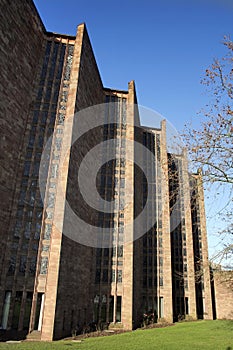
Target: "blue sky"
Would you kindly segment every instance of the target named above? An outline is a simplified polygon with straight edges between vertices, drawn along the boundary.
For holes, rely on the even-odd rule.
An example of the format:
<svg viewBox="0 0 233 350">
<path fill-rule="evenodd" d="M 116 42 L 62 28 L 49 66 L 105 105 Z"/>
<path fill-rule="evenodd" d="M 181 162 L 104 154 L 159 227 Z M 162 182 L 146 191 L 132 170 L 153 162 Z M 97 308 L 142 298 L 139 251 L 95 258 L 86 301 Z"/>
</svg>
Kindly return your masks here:
<svg viewBox="0 0 233 350">
<path fill-rule="evenodd" d="M 220 57 L 225 51 L 221 42 L 225 33 L 230 36 L 233 32 L 233 1 L 221 0 L 133 0 L 120 0 L 116 2 L 103 0 L 98 1 L 94 0 L 79 1 L 75 0 L 36 0 L 35 2 L 47 30 L 62 33 L 75 35 L 77 24 L 86 22 L 104 85 L 111 88 L 127 89 L 127 82 L 135 79 L 139 104 L 157 111 L 164 116 L 181 131 L 185 122 L 194 118 L 197 111 L 204 106 L 208 98 L 205 94 L 205 89 L 199 84 L 205 70 L 212 61 L 213 57 Z"/>
<path fill-rule="evenodd" d="M 224 35 L 230 35 L 233 39 L 233 0 L 120 0 L 116 1 L 96 0 L 81 1 L 77 0 L 34 0 L 35 4 L 48 31 L 75 35 L 77 25 L 83 22 L 86 23 L 102 78 L 104 86 L 121 89 L 127 89 L 127 84 L 131 79 L 135 80 L 139 104 L 157 111 L 172 123 L 181 132 L 185 123 L 192 121 L 196 127 L 199 123 L 196 113 L 208 102 L 209 98 L 200 82 L 206 69 L 212 62 L 213 58 L 221 57 L 226 52 L 224 47 L 221 43 Z M 207 215 L 214 218 L 211 204 L 207 198 Z M 209 233 L 214 232 L 215 223 L 208 220 Z M 210 240 L 210 247 L 214 252 L 216 240 Z"/>
</svg>

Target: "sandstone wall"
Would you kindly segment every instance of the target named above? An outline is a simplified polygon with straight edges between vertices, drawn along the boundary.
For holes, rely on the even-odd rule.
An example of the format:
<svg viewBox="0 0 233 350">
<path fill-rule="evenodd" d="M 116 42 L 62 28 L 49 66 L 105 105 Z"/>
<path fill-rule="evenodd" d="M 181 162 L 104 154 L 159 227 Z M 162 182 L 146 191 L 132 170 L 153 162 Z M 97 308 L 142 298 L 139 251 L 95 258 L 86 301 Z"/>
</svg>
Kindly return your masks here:
<svg viewBox="0 0 233 350">
<path fill-rule="evenodd" d="M 24 0 L 18 1 L 10 1 L 1 0 L 0 5 L 0 39 L 1 43 L 0 48 L 1 82 L 0 97 L 0 128 L 1 132 L 0 143 L 1 154 L 0 163 L 0 227 L 1 248 L 0 253 L 1 260 L 4 258 L 5 245 L 10 224 L 10 217 L 13 199 L 17 191 L 16 184 L 17 176 L 22 172 L 23 158 L 23 142 L 27 127 L 29 112 L 33 99 L 33 89 L 35 81 L 36 68 L 42 53 L 43 35 L 44 28 L 40 20 L 32 2 Z"/>
<path fill-rule="evenodd" d="M 94 259 L 92 247 L 86 247 L 68 238 L 63 235 L 62 241 L 58 288 L 55 320 L 54 337 L 58 338 L 65 335 L 69 335 L 72 329 L 79 325 L 81 326 L 92 321 L 93 315 L 93 287 L 92 268 Z M 79 45 L 80 55 L 80 60 L 78 65 L 72 69 L 77 69 L 78 84 L 76 96 L 76 106 L 75 111 L 83 110 L 84 108 L 104 102 L 104 94 L 101 80 L 85 25 L 79 25 L 77 35 L 75 46 Z M 78 190 L 77 177 L 78 165 L 80 164 L 85 153 L 101 140 L 97 134 L 100 130 L 89 134 L 81 144 L 78 142 L 73 145 L 70 157 L 68 181 L 67 186 L 67 199 L 73 210 L 78 210 L 77 215 L 81 215 L 86 213 L 86 221 L 93 215 L 90 209 L 85 206 L 85 202 L 81 200 L 80 194 Z M 73 129 L 78 128 L 79 123 L 75 117 Z M 65 212 L 64 225 L 64 231 L 66 230 L 67 218 Z M 79 231 L 79 227 L 76 227 L 77 235 L 83 233 Z"/>
<path fill-rule="evenodd" d="M 233 319 L 233 280 L 232 271 L 220 271 L 214 273 L 215 300 L 216 312 L 216 318 L 219 319 Z"/>
</svg>

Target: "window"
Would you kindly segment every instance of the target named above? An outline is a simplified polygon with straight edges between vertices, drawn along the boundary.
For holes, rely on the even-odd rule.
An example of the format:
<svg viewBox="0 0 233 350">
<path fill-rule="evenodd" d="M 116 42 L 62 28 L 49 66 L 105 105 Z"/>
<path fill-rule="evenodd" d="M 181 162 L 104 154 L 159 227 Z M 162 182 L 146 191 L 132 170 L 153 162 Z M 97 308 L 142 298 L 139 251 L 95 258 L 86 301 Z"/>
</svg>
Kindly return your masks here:
<svg viewBox="0 0 233 350">
<path fill-rule="evenodd" d="M 26 269 L 27 257 L 28 256 L 21 256 L 20 259 L 19 272 L 23 274 L 25 274 Z"/>
<path fill-rule="evenodd" d="M 53 164 L 52 166 L 51 177 L 53 178 L 57 178 L 58 174 L 58 164 Z"/>
<path fill-rule="evenodd" d="M 55 194 L 53 193 L 49 193 L 48 200 L 48 208 L 53 208 L 54 207 L 55 199 Z"/>
<path fill-rule="evenodd" d="M 36 225 L 35 234 L 34 235 L 34 239 L 39 239 L 40 237 L 41 228 L 41 224 L 37 222 Z"/>
<path fill-rule="evenodd" d="M 108 248 L 104 248 L 104 256 L 107 257 L 109 256 L 109 249 Z"/>
<path fill-rule="evenodd" d="M 11 249 L 15 250 L 13 249 L 17 250 L 18 248 L 18 242 L 12 242 L 11 247 Z"/>
<path fill-rule="evenodd" d="M 61 150 L 61 146 L 62 140 L 61 138 L 56 138 L 55 143 L 56 150 L 59 151 Z"/>
<path fill-rule="evenodd" d="M 30 274 L 35 275 L 36 269 L 36 263 L 37 259 L 36 256 L 35 256 L 31 257 L 31 258 L 29 270 Z"/>
<path fill-rule="evenodd" d="M 100 283 L 100 271 L 98 268 L 96 271 L 95 282 L 96 284 Z"/>
<path fill-rule="evenodd" d="M 185 314 L 188 315 L 189 314 L 189 310 L 188 297 L 185 297 Z"/>
<path fill-rule="evenodd" d="M 64 123 L 65 118 L 65 114 L 61 113 L 59 113 L 58 118 L 58 123 L 59 125 L 63 125 Z"/>
<path fill-rule="evenodd" d="M 113 252 L 112 256 L 115 257 L 116 255 L 116 247 L 113 247 Z"/>
<path fill-rule="evenodd" d="M 123 257 L 123 245 L 119 245 L 118 248 L 118 257 Z"/>
<path fill-rule="evenodd" d="M 120 188 L 124 188 L 125 186 L 125 180 L 126 179 L 122 178 L 120 180 Z"/>
<path fill-rule="evenodd" d="M 164 316 L 164 301 L 163 297 L 160 297 L 159 300 L 159 318 L 163 318 Z"/>
<path fill-rule="evenodd" d="M 109 282 L 108 281 L 108 270 L 106 269 L 103 270 L 103 274 L 102 281 L 105 283 Z"/>
<path fill-rule="evenodd" d="M 68 98 L 68 91 L 63 91 L 62 94 L 61 98 L 61 102 L 67 102 Z"/>
<path fill-rule="evenodd" d="M 13 275 L 15 271 L 16 263 L 16 256 L 14 255 L 15 256 L 11 256 L 9 264 L 8 273 L 8 275 Z"/>
<path fill-rule="evenodd" d="M 31 222 L 26 222 L 24 235 L 26 239 L 30 239 L 31 231 L 31 226 L 32 226 Z"/>
<path fill-rule="evenodd" d="M 45 240 L 49 240 L 50 239 L 52 227 L 51 224 L 45 224 L 45 228 L 44 237 Z"/>
<path fill-rule="evenodd" d="M 47 210 L 47 219 L 51 219 L 49 220 L 53 219 L 53 214 L 50 210 L 49 213 Z"/>
<path fill-rule="evenodd" d="M 44 101 L 49 102 L 51 97 L 51 91 L 52 91 L 51 87 L 47 87 L 45 95 Z"/>
<path fill-rule="evenodd" d="M 43 125 L 45 125 L 47 120 L 48 113 L 47 111 L 43 111 L 41 114 L 40 124 Z M 48 109 L 49 105 L 48 104 L 44 104 L 44 107 L 48 106 L 47 107 L 46 109 Z M 43 131 L 42 131 L 43 133 L 45 132 Z"/>
<path fill-rule="evenodd" d="M 124 227 L 122 226 L 123 227 L 119 227 L 119 233 L 122 233 L 123 235 L 124 231 Z"/>
<path fill-rule="evenodd" d="M 32 246 L 32 250 L 37 251 L 38 251 L 38 242 L 34 243 Z"/>
<path fill-rule="evenodd" d="M 35 190 L 31 190 L 29 196 L 29 205 L 32 206 L 34 205 L 36 193 Z"/>
<path fill-rule="evenodd" d="M 39 175 L 40 161 L 39 163 L 38 161 L 34 163 L 33 172 L 33 176 L 38 176 Z"/>
<path fill-rule="evenodd" d="M 38 143 L 38 147 L 40 148 L 44 147 L 43 146 L 44 139 L 42 135 L 39 135 Z"/>
<path fill-rule="evenodd" d="M 49 103 L 43 103 L 42 106 L 43 111 L 47 111 L 49 108 Z M 46 123 L 46 122 L 45 121 L 45 123 Z"/>
<path fill-rule="evenodd" d="M 41 262 L 40 270 L 40 274 L 47 274 L 48 260 L 48 258 L 46 257 L 42 257 Z"/>
<path fill-rule="evenodd" d="M 145 276 L 143 276 L 143 287 L 147 287 L 147 277 Z"/>
<path fill-rule="evenodd" d="M 111 282 L 115 282 L 116 277 L 115 270 L 112 270 L 111 277 Z"/>
<path fill-rule="evenodd" d="M 20 234 L 22 225 L 21 221 L 17 221 L 15 225 L 14 232 L 14 237 L 20 237 Z"/>
<path fill-rule="evenodd" d="M 125 160 L 126 159 L 122 158 L 120 160 L 120 167 L 125 167 Z"/>
<path fill-rule="evenodd" d="M 31 133 L 30 136 L 28 146 L 30 148 L 32 148 L 34 144 L 35 139 L 35 135 Z M 32 157 L 27 157 L 28 159 Z"/>
<path fill-rule="evenodd" d="M 49 245 L 43 245 L 42 248 L 43 253 L 44 252 L 48 252 L 49 250 Z"/>
<path fill-rule="evenodd" d="M 38 122 L 39 111 L 34 111 L 33 114 L 33 124 L 37 124 Z"/>
<path fill-rule="evenodd" d="M 118 283 L 122 283 L 122 270 L 118 270 L 117 273 L 117 281 Z"/>
<path fill-rule="evenodd" d="M 12 328 L 14 329 L 18 329 L 18 326 L 20 314 L 21 305 L 22 295 L 23 294 L 22 291 L 16 291 L 16 293 L 14 303 L 13 313 L 12 324 Z"/>
<path fill-rule="evenodd" d="M 24 171 L 24 176 L 29 176 L 30 170 L 30 168 L 31 162 L 27 161 L 25 162 Z"/>
<path fill-rule="evenodd" d="M 121 296 L 117 296 L 117 301 L 116 316 L 116 322 L 121 322 L 121 310 L 122 298 Z"/>
<path fill-rule="evenodd" d="M 120 210 L 124 210 L 125 202 L 123 198 L 120 198 L 119 208 Z"/>
</svg>

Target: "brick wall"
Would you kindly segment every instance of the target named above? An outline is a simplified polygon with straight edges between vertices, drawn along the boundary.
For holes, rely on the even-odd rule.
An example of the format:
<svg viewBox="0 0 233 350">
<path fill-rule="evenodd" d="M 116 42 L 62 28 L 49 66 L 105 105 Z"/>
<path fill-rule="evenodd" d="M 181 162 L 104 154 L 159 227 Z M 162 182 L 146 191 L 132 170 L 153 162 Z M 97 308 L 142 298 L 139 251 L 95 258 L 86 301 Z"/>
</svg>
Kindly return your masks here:
<svg viewBox="0 0 233 350">
<path fill-rule="evenodd" d="M 8 1 L 2 0 L 0 3 L 0 39 L 1 43 L 0 48 L 1 84 L 0 95 L 0 127 L 1 131 L 0 144 L 1 153 L 0 160 L 0 227 L 0 237 L 1 241 L 0 254 L 0 274 L 4 279 L 3 267 L 4 269 L 4 260 L 8 263 L 8 255 L 6 247 L 8 234 L 11 234 L 11 218 L 15 218 L 14 204 L 18 194 L 21 174 L 24 161 L 24 143 L 30 122 L 29 117 L 29 112 L 31 108 L 34 97 L 35 78 L 42 51 L 44 34 L 44 28 L 32 1 L 27 0 L 15 1 Z M 3 294 L 0 297 L 0 305 L 2 302 Z M 1 282 L 2 287 L 5 282 Z M 4 290 L 1 291 L 4 295 Z"/>
<path fill-rule="evenodd" d="M 22 144 L 28 120 L 28 115 L 33 97 L 33 88 L 36 68 L 42 51 L 43 33 L 43 28 L 38 18 L 34 8 L 30 1 L 1 1 L 0 20 L 1 26 L 0 35 L 1 45 L 0 49 L 1 83 L 0 97 L 1 101 L 0 108 L 0 118 L 1 132 L 2 136 L 0 140 L 1 155 L 0 170 L 0 195 L 1 199 L 0 208 L 0 218 L 1 224 L 0 233 L 1 241 L 4 242 L 8 232 L 10 214 L 15 188 L 17 175 L 20 173 L 22 164 L 19 158 L 23 156 Z M 0 257 L 4 256 L 0 252 Z"/>
<path fill-rule="evenodd" d="M 215 294 L 216 314 L 216 318 L 219 319 L 233 319 L 233 276 L 232 271 L 220 271 L 214 273 L 214 280 Z"/>
</svg>

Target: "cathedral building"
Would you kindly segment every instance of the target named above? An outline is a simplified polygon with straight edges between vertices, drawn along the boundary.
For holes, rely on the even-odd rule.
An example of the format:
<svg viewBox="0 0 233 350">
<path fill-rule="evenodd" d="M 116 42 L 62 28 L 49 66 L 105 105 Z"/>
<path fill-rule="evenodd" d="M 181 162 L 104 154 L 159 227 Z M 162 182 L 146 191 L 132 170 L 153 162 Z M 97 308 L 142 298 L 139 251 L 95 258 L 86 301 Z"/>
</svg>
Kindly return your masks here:
<svg viewBox="0 0 233 350">
<path fill-rule="evenodd" d="M 93 322 L 130 330 L 141 326 L 146 317 L 152 317 L 154 322 L 173 322 L 183 319 L 213 319 L 211 287 L 209 268 L 204 202 L 201 171 L 194 174 L 189 173 L 185 150 L 173 154 L 167 147 L 168 139 L 165 120 L 156 128 L 141 125 L 134 81 L 130 81 L 126 91 L 107 88 L 103 86 L 85 24 L 78 25 L 76 36 L 47 32 L 32 1 L 9 2 L 1 0 L 4 10 L 0 12 L 1 35 L 1 48 L 0 61 L 2 72 L 1 107 L 1 151 L 0 174 L 1 186 L 0 217 L 1 257 L 0 298 L 0 323 L 3 330 L 14 329 L 20 331 L 25 330 L 32 339 L 51 340 L 71 335 L 72 331 Z"/>
</svg>

